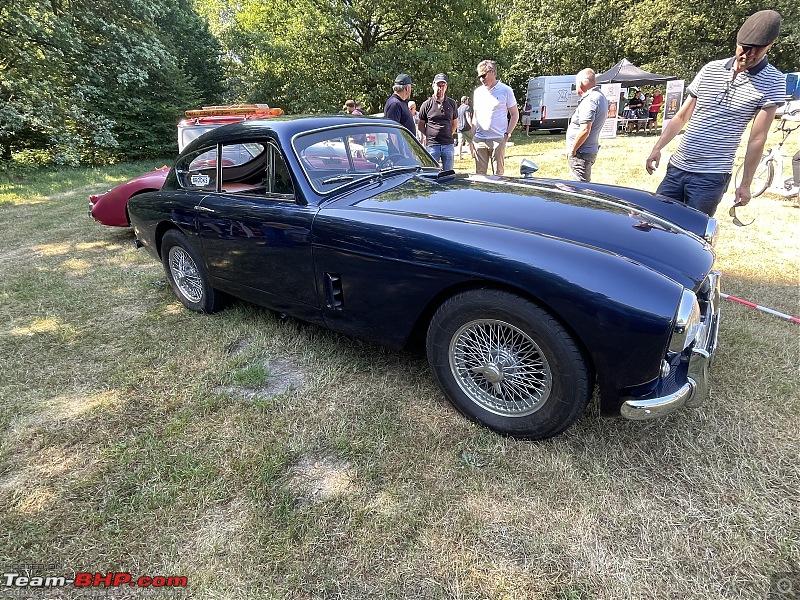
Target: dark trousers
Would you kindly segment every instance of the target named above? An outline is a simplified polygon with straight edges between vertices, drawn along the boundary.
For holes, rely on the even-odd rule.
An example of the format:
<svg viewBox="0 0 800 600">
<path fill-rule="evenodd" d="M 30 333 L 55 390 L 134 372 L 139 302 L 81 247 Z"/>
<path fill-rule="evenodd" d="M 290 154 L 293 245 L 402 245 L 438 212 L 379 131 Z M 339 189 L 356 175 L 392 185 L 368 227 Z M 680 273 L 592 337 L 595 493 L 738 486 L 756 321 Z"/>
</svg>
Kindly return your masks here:
<svg viewBox="0 0 800 600">
<path fill-rule="evenodd" d="M 674 166 L 669 164 L 664 178 L 655 193 L 681 202 L 703 212 L 712 218 L 731 180 L 731 173 L 696 173 L 684 171 Z"/>
</svg>

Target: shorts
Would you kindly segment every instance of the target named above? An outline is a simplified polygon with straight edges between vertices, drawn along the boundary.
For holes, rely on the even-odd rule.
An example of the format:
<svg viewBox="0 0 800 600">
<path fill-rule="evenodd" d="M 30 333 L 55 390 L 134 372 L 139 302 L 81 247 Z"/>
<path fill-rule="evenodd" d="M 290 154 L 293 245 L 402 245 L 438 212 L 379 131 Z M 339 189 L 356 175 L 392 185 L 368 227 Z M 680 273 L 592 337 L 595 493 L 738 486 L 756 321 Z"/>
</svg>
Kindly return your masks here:
<svg viewBox="0 0 800 600">
<path fill-rule="evenodd" d="M 531 123 L 531 119 L 530 115 L 522 115 L 521 121 L 521 125 L 524 126 L 529 126 Z"/>
</svg>

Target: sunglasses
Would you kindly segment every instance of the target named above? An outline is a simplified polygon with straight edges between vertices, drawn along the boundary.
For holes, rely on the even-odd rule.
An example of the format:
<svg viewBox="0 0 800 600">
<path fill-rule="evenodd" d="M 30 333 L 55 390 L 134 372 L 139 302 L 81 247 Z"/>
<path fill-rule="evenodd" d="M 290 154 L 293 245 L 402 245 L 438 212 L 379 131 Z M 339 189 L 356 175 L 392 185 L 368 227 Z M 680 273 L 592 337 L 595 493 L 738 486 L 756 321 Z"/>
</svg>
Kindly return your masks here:
<svg viewBox="0 0 800 600">
<path fill-rule="evenodd" d="M 493 71 L 489 70 L 482 74 L 478 75 L 478 79 L 482 81 L 483 81 L 486 76 Z"/>
<path fill-rule="evenodd" d="M 719 105 L 730 95 L 732 98 L 737 88 L 742 86 L 748 83 L 749 79 L 743 76 L 742 79 L 737 82 L 733 83 L 729 81 L 726 82 L 726 86 L 724 90 L 718 93 L 715 97 L 715 102 Z"/>
<path fill-rule="evenodd" d="M 755 219 L 753 219 L 747 223 L 743 222 L 737 217 L 736 212 L 736 205 L 733 205 L 729 210 L 729 216 L 733 218 L 734 225 L 742 227 L 750 225 L 754 223 Z"/>
<path fill-rule="evenodd" d="M 754 51 L 757 52 L 764 48 L 764 46 L 747 45 L 743 44 L 738 44 L 742 50 L 742 54 L 750 55 L 750 53 Z"/>
</svg>

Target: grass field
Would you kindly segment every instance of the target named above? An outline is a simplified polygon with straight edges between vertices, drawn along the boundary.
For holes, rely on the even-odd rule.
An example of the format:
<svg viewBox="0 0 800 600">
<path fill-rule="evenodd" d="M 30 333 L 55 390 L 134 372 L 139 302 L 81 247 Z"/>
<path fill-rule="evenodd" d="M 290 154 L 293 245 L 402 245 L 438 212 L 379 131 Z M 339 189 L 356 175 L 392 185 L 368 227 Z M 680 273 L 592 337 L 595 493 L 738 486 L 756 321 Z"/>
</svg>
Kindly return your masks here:
<svg viewBox="0 0 800 600">
<path fill-rule="evenodd" d="M 231 599 L 625 599 L 796 598 L 800 587 L 800 399 L 798 326 L 732 302 L 726 302 L 711 396 L 705 406 L 650 423 L 600 418 L 594 405 L 567 434 L 538 444 L 507 439 L 470 424 L 449 405 L 436 386 L 423 357 L 386 350 L 240 303 L 214 317 L 190 313 L 173 296 L 160 265 L 133 247 L 131 231 L 104 227 L 87 218 L 87 197 L 164 161 L 98 170 L 51 170 L 20 180 L 0 182 L 0 427 L 0 560 L 6 574 L 33 565 L 34 576 L 116 572 L 187 577 L 188 587 L 178 589 L 104 588 L 20 589 L 0 583 L 0 597 L 63 598 L 100 597 Z M 725 292 L 789 314 L 799 314 L 800 207 L 767 194 L 740 212 L 743 219 L 757 218 L 752 227 L 736 228 L 727 216 L 730 197 L 723 201 L 718 259 Z M 593 180 L 654 190 L 665 168 L 650 178 L 642 168 L 655 138 L 639 135 L 604 142 Z M 562 136 L 515 137 L 506 174 L 516 174 L 521 157 L 535 160 L 543 177 L 566 176 Z"/>
</svg>

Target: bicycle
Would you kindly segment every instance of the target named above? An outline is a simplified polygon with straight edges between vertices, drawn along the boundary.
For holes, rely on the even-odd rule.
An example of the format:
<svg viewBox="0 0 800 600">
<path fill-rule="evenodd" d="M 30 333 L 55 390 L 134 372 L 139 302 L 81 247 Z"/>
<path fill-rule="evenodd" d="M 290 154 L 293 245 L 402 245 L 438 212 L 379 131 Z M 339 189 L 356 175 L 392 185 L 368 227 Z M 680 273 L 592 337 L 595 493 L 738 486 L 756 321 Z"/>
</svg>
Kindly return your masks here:
<svg viewBox="0 0 800 600">
<path fill-rule="evenodd" d="M 774 132 L 782 132 L 782 139 L 777 145 L 773 147 L 763 156 L 756 169 L 751 186 L 751 197 L 757 197 L 769 190 L 785 196 L 789 188 L 785 188 L 784 177 L 784 157 L 782 153 L 782 147 L 789 135 L 800 126 L 800 121 L 782 118 Z M 744 165 L 740 165 L 736 173 L 734 186 L 738 188 L 741 183 Z M 793 128 L 787 125 L 790 121 L 797 123 Z M 791 167 L 791 158 L 788 162 Z M 793 117 L 797 114 L 793 112 Z"/>
</svg>

